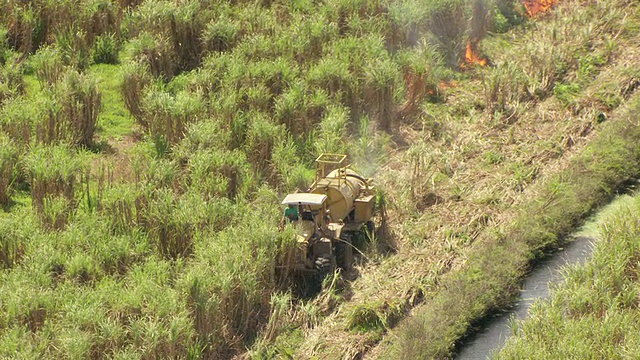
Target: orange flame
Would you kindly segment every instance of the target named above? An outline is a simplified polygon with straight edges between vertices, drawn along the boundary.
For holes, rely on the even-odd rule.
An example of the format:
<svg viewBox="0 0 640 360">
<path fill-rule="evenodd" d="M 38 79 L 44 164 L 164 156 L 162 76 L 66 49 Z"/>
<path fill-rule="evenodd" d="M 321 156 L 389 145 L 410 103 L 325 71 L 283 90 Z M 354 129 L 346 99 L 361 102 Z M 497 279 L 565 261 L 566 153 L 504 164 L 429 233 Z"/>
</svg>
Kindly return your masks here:
<svg viewBox="0 0 640 360">
<path fill-rule="evenodd" d="M 540 13 L 548 11 L 550 8 L 558 2 L 558 0 L 521 0 L 526 10 L 529 17 L 533 17 Z"/>
<path fill-rule="evenodd" d="M 457 81 L 448 81 L 450 82 L 441 81 L 438 85 L 439 88 L 445 90 L 450 88 L 454 88 L 458 86 L 458 85 Z"/>
<path fill-rule="evenodd" d="M 486 66 L 487 64 L 487 59 L 480 56 L 477 50 L 477 42 L 469 40 L 467 44 L 465 56 L 465 63 L 463 66 L 463 68 L 465 64 L 473 65 Z"/>
</svg>

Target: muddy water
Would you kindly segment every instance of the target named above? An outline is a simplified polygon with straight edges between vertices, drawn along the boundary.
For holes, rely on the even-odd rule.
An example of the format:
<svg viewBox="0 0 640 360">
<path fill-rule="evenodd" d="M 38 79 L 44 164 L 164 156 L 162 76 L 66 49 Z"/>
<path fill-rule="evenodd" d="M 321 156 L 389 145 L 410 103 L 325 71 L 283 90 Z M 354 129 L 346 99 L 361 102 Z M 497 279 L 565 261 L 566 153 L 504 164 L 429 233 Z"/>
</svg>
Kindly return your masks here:
<svg viewBox="0 0 640 360">
<path fill-rule="evenodd" d="M 610 213 L 621 207 L 631 199 L 630 195 L 624 195 L 619 197 L 604 208 L 585 225 L 565 247 L 553 255 L 538 263 L 533 270 L 524 281 L 519 298 L 513 307 L 489 320 L 485 323 L 483 328 L 466 339 L 460 348 L 456 359 L 487 359 L 501 350 L 507 339 L 512 333 L 510 324 L 514 320 L 521 320 L 527 317 L 529 309 L 535 300 L 547 298 L 549 294 L 549 285 L 563 281 L 561 269 L 567 265 L 580 264 L 590 257 L 592 250 L 592 240 L 598 236 L 597 228 L 599 223 Z M 639 196 L 638 190 L 632 195 Z"/>
<path fill-rule="evenodd" d="M 587 237 L 579 237 L 568 244 L 560 251 L 539 263 L 525 280 L 519 298 L 512 308 L 487 321 L 485 327 L 467 339 L 456 359 L 485 359 L 490 358 L 492 353 L 497 352 L 503 347 L 508 336 L 512 334 L 510 324 L 512 320 L 525 318 L 531 305 L 538 299 L 543 299 L 549 296 L 549 283 L 559 283 L 562 279 L 561 269 L 568 264 L 583 263 L 590 255 L 592 250 L 591 239 Z"/>
</svg>

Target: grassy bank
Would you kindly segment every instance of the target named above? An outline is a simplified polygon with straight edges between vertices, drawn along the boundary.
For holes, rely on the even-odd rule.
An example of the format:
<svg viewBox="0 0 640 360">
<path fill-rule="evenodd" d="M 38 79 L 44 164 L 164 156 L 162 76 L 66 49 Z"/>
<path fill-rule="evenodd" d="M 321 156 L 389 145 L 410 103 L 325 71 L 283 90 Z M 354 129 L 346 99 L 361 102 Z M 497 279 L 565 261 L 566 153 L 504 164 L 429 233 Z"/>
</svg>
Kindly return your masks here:
<svg viewBox="0 0 640 360">
<path fill-rule="evenodd" d="M 565 283 L 556 287 L 552 298 L 535 303 L 530 311 L 531 316 L 527 319 L 513 323 L 514 337 L 509 339 L 506 346 L 498 355 L 498 359 L 606 358 L 611 359 L 635 358 L 640 350 L 640 313 L 638 309 L 638 294 L 640 290 L 639 274 L 640 242 L 640 223 L 637 215 L 640 211 L 640 196 L 624 196 L 616 201 L 616 207 L 599 217 L 593 258 L 583 265 L 569 268 L 566 272 Z"/>
<path fill-rule="evenodd" d="M 640 140 L 640 129 L 637 115 L 640 110 L 640 100 L 636 97 L 624 111 L 620 111 L 591 143 L 580 156 L 576 157 L 564 171 L 550 177 L 536 187 L 534 199 L 521 207 L 519 218 L 512 224 L 477 242 L 470 250 L 470 256 L 464 269 L 443 279 L 440 291 L 415 312 L 415 316 L 399 327 L 397 342 L 392 351 L 396 358 L 439 358 L 452 356 L 457 341 L 470 330 L 475 322 L 492 312 L 509 304 L 519 289 L 519 281 L 526 272 L 532 261 L 561 244 L 562 238 L 575 229 L 589 213 L 610 199 L 627 181 L 640 175 L 640 150 L 637 145 Z"/>
</svg>

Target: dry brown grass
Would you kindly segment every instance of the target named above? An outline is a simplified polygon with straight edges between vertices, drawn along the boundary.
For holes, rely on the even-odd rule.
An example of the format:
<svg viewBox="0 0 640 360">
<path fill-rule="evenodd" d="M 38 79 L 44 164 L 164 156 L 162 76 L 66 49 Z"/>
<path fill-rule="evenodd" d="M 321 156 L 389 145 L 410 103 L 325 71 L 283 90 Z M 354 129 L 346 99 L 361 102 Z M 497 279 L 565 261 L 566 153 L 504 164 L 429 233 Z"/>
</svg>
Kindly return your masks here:
<svg viewBox="0 0 640 360">
<path fill-rule="evenodd" d="M 460 269 L 465 263 L 467 257 L 466 250 L 484 231 L 496 229 L 514 219 L 516 206 L 532 196 L 527 189 L 537 179 L 565 167 L 572 155 L 586 144 L 591 133 L 583 131 L 591 119 L 571 117 L 569 112 L 552 99 L 531 109 L 516 123 L 510 126 L 495 125 L 490 116 L 480 113 L 471 113 L 461 124 L 450 123 L 446 139 L 429 143 L 429 150 L 432 161 L 430 168 L 422 171 L 428 177 L 420 180 L 424 183 L 412 197 L 409 183 L 404 180 L 414 177 L 409 156 L 405 151 L 394 154 L 387 165 L 378 171 L 380 188 L 395 189 L 388 194 L 388 220 L 399 252 L 391 258 L 379 259 L 358 268 L 360 277 L 351 284 L 353 296 L 327 319 L 321 327 L 310 330 L 305 343 L 297 355 L 307 359 L 323 354 L 329 358 L 353 358 L 359 354 L 368 352 L 379 340 L 367 333 L 348 331 L 349 314 L 357 307 L 376 302 L 391 302 L 400 298 L 405 304 L 403 310 L 409 311 L 423 299 L 438 290 L 439 279 L 446 273 Z M 406 143 L 418 143 L 424 134 L 406 127 L 401 130 Z M 502 154 L 503 160 L 498 164 L 487 163 L 486 154 L 491 152 Z M 423 206 L 424 210 L 420 211 L 420 199 L 434 193 L 439 201 Z M 468 101 L 471 94 L 461 90 L 459 94 L 450 94 L 450 101 Z M 540 114 L 546 115 L 546 120 L 540 121 Z M 480 103 L 481 99 L 479 95 L 473 101 Z"/>
<path fill-rule="evenodd" d="M 632 59 L 639 49 L 629 40 L 628 45 L 620 45 L 611 62 L 583 92 L 582 109 L 578 112 L 552 97 L 536 102 L 519 102 L 518 95 L 514 98 L 495 99 L 495 104 L 503 109 L 516 101 L 517 116 L 494 117 L 495 111 L 485 112 L 487 102 L 480 80 L 473 80 L 447 91 L 445 109 L 440 109 L 439 120 L 447 124 L 445 135 L 435 138 L 424 133 L 420 126 L 401 126 L 398 136 L 407 144 L 425 144 L 420 149 L 421 165 L 416 173 L 416 161 L 409 151 L 397 151 L 378 173 L 377 181 L 381 188 L 388 189 L 388 220 L 398 251 L 394 257 L 373 260 L 358 268 L 359 278 L 349 284 L 350 298 L 329 315 L 322 325 L 307 331 L 305 341 L 295 356 L 302 358 L 357 358 L 364 355 L 375 359 L 386 350 L 376 347 L 382 337 L 378 334 L 353 332 L 347 327 L 354 309 L 376 303 L 389 303 L 402 299 L 405 305 L 403 310 L 408 312 L 424 298 L 428 298 L 439 290 L 439 282 L 445 274 L 464 268 L 472 244 L 490 233 L 498 231 L 517 218 L 519 205 L 539 195 L 534 185 L 566 168 L 573 156 L 580 153 L 600 128 L 599 112 L 611 110 L 628 98 L 638 86 L 638 76 L 633 70 Z M 612 97 L 618 97 L 619 101 L 603 106 L 602 84 Z M 431 117 L 423 113 L 424 122 Z"/>
</svg>

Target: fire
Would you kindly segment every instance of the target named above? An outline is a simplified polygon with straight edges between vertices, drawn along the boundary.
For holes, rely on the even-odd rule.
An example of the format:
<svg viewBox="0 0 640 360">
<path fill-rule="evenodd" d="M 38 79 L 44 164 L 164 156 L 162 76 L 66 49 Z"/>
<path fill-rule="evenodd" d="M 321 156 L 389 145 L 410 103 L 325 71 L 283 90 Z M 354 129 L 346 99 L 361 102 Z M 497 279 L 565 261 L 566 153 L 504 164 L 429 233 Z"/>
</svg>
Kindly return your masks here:
<svg viewBox="0 0 640 360">
<path fill-rule="evenodd" d="M 465 64 L 471 65 L 475 65 L 486 66 L 487 64 L 487 60 L 485 57 L 481 57 L 477 49 L 477 42 L 469 40 L 467 44 L 465 55 L 465 63 L 463 66 L 463 68 Z"/>
<path fill-rule="evenodd" d="M 521 0 L 526 9 L 528 17 L 533 17 L 538 14 L 546 11 L 550 9 L 554 5 L 559 1 L 557 0 Z"/>
<path fill-rule="evenodd" d="M 456 81 L 452 81 L 444 82 L 446 81 L 442 81 L 440 82 L 439 82 L 438 86 L 440 89 L 445 90 L 450 88 L 454 88 L 458 86 L 458 82 Z"/>
</svg>

